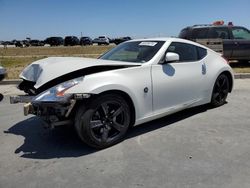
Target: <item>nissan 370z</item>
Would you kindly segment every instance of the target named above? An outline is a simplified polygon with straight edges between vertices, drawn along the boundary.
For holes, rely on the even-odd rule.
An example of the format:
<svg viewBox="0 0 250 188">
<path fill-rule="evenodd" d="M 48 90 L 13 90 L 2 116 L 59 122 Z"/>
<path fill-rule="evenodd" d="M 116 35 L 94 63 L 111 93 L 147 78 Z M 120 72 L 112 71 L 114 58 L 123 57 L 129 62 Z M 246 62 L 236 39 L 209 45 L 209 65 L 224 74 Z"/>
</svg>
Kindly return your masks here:
<svg viewBox="0 0 250 188">
<path fill-rule="evenodd" d="M 99 149 L 108 147 L 121 141 L 124 137 L 129 127 L 144 123 L 173 113 L 188 108 L 209 103 L 216 108 L 224 104 L 228 95 L 232 90 L 234 81 L 232 70 L 225 59 L 219 54 L 199 44 L 186 40 L 174 38 L 151 38 L 153 39 L 132 40 L 121 44 L 106 53 L 97 59 L 70 57 L 52 57 L 35 61 L 24 69 L 20 76 L 23 81 L 18 87 L 29 95 L 23 96 L 15 96 L 11 97 L 11 103 L 22 102 L 27 102 L 24 106 L 24 115 L 33 114 L 42 118 L 49 126 L 53 127 L 65 124 L 73 124 L 79 136 L 86 144 Z"/>
</svg>

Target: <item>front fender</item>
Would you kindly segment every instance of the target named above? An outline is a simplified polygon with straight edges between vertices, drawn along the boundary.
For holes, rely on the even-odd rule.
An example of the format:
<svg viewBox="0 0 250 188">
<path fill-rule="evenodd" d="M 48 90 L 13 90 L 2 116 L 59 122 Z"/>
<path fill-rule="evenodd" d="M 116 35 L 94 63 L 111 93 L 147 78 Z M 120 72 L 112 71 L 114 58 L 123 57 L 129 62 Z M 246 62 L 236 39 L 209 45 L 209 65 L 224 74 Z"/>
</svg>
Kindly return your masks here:
<svg viewBox="0 0 250 188">
<path fill-rule="evenodd" d="M 146 66 L 147 67 L 134 67 L 122 70 L 117 70 L 105 72 L 89 75 L 84 77 L 83 82 L 69 89 L 66 93 L 72 93 L 70 94 L 81 93 L 100 94 L 104 92 L 115 90 L 121 91 L 127 94 L 131 99 L 134 105 L 135 110 L 136 114 L 136 120 L 144 118 L 152 114 L 152 90 L 151 81 L 150 68 Z M 144 91 L 145 87 L 147 87 L 149 91 L 146 94 Z"/>
</svg>

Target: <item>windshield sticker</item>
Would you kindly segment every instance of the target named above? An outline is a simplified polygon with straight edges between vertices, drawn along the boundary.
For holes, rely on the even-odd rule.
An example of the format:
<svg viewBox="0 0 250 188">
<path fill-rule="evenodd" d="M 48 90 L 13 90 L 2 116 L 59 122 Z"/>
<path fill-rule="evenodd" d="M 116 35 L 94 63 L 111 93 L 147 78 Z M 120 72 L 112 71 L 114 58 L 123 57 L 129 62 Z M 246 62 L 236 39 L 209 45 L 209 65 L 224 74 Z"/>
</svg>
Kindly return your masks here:
<svg viewBox="0 0 250 188">
<path fill-rule="evenodd" d="M 156 42 L 142 42 L 138 45 L 141 46 L 152 46 L 152 47 L 156 45 L 158 43 Z"/>
</svg>

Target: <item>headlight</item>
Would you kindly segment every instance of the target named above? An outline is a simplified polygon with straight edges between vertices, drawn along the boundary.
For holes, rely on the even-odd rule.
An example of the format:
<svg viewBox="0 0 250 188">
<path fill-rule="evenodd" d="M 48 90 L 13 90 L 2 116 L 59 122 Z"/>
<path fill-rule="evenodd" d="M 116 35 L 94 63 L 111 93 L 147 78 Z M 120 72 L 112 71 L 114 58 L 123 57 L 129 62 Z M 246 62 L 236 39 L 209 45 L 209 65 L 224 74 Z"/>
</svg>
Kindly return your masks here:
<svg viewBox="0 0 250 188">
<path fill-rule="evenodd" d="M 33 99 L 32 102 L 66 102 L 71 96 L 72 98 L 72 94 L 66 94 L 65 92 L 72 87 L 78 84 L 83 81 L 83 77 L 80 77 L 60 84 L 49 89 L 40 94 Z"/>
</svg>

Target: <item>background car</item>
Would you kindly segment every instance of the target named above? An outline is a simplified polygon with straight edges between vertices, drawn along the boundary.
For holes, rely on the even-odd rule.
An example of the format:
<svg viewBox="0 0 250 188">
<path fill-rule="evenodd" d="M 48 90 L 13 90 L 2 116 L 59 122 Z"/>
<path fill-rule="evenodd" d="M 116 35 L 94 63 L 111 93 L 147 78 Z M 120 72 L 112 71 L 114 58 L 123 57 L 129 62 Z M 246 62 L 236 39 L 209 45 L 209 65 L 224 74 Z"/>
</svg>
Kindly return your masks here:
<svg viewBox="0 0 250 188">
<path fill-rule="evenodd" d="M 81 37 L 80 40 L 80 45 L 84 46 L 85 45 L 92 45 L 93 43 L 92 39 L 89 37 Z"/>
<path fill-rule="evenodd" d="M 10 45 L 14 45 L 14 42 L 10 41 L 2 41 L 2 45 L 6 46 Z"/>
<path fill-rule="evenodd" d="M 76 36 L 66 36 L 64 40 L 64 46 L 74 46 L 79 45 L 80 41 L 79 40 Z"/>
<path fill-rule="evenodd" d="M 106 36 L 99 36 L 99 37 L 94 39 L 93 42 L 93 43 L 97 43 L 99 45 L 105 44 L 103 45 L 109 45 L 110 43 L 110 41 L 108 37 Z"/>
<path fill-rule="evenodd" d="M 180 38 L 196 41 L 198 39 L 214 39 L 218 38 L 222 39 L 223 43 L 223 56 L 229 60 L 240 60 L 246 62 L 250 61 L 250 31 L 244 27 L 240 26 L 233 26 L 232 22 L 225 26 L 223 21 L 219 21 L 221 22 L 216 22 L 213 24 L 207 24 L 190 26 L 183 29 L 181 31 L 179 35 Z"/>
<path fill-rule="evenodd" d="M 16 40 L 14 43 L 15 46 L 18 47 L 22 47 L 20 48 L 25 47 L 29 47 L 30 45 L 30 41 L 26 40 Z"/>
<path fill-rule="evenodd" d="M 18 40 L 18 41 L 15 42 L 15 46 L 18 47 L 24 47 L 24 46 L 23 42 Z"/>
<path fill-rule="evenodd" d="M 30 46 L 44 46 L 44 44 L 45 46 L 44 41 L 36 40 L 30 40 L 29 42 Z"/>
<path fill-rule="evenodd" d="M 117 45 L 123 42 L 131 40 L 131 37 L 121 37 L 120 38 L 116 38 L 113 40 L 113 44 L 114 43 Z"/>
<path fill-rule="evenodd" d="M 24 47 L 29 47 L 30 45 L 29 40 L 24 40 L 20 41 L 22 42 Z"/>
<path fill-rule="evenodd" d="M 44 42 L 45 44 L 49 44 L 51 46 L 59 46 L 64 44 L 64 41 L 62 37 L 50 37 L 46 38 Z"/>
</svg>

